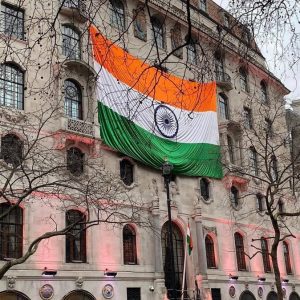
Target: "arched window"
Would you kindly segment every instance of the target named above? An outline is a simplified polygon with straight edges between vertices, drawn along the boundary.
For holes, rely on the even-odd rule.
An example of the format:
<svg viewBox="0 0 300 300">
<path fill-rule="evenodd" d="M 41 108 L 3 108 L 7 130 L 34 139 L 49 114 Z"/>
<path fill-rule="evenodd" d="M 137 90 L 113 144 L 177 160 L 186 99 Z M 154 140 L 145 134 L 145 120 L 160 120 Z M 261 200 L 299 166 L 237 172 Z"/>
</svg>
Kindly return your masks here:
<svg viewBox="0 0 300 300">
<path fill-rule="evenodd" d="M 125 30 L 125 11 L 123 2 L 120 0 L 110 0 L 111 18 L 111 24 L 116 27 L 120 30 L 122 31 Z"/>
<path fill-rule="evenodd" d="M 263 212 L 265 209 L 265 201 L 266 201 L 264 196 L 262 194 L 258 193 L 257 195 L 256 193 L 257 207 L 257 208 L 259 212 Z"/>
<path fill-rule="evenodd" d="M 186 45 L 187 53 L 187 62 L 192 64 L 197 65 L 197 54 L 196 39 L 192 38 L 189 42 L 187 46 Z"/>
<path fill-rule="evenodd" d="M 136 234 L 134 229 L 130 224 L 129 226 L 128 224 L 124 226 L 123 231 L 123 250 L 124 260 L 124 264 L 137 264 L 137 260 L 136 241 Z"/>
<path fill-rule="evenodd" d="M 96 300 L 96 299 L 93 295 L 88 292 L 84 290 L 75 290 L 77 291 L 72 291 L 65 296 L 64 296 L 63 300 Z"/>
<path fill-rule="evenodd" d="M 66 214 L 66 226 L 72 225 L 72 228 L 66 236 L 66 262 L 86 262 L 86 236 L 85 223 L 86 219 L 84 214 L 77 210 L 69 210 Z"/>
<path fill-rule="evenodd" d="M 27 296 L 20 292 L 16 291 L 2 291 L 4 292 L 0 292 L 0 299 L 5 300 L 30 300 Z"/>
<path fill-rule="evenodd" d="M 227 136 L 227 144 L 228 148 L 229 162 L 233 164 L 235 163 L 234 145 L 233 142 L 232 138 L 228 135 Z"/>
<path fill-rule="evenodd" d="M 243 238 L 241 234 L 237 232 L 234 235 L 236 252 L 236 256 L 238 269 L 240 271 L 245 271 L 247 270 L 246 265 L 245 255 Z"/>
<path fill-rule="evenodd" d="M 165 32 L 163 22 L 162 22 L 156 17 L 151 17 L 151 21 L 153 32 L 153 38 L 156 42 L 158 47 L 161 48 L 165 48 L 165 38 L 164 36 Z"/>
<path fill-rule="evenodd" d="M 133 165 L 128 159 L 124 159 L 120 161 L 120 175 L 121 179 L 124 183 L 125 185 L 130 186 L 133 182 L 134 179 L 133 174 Z"/>
<path fill-rule="evenodd" d="M 2 106 L 11 107 L 17 109 L 24 110 L 24 74 L 22 70 L 13 64 L 1 64 L 0 67 L 0 105 Z"/>
<path fill-rule="evenodd" d="M 276 292 L 272 291 L 270 291 L 267 296 L 266 300 L 278 300 L 278 296 Z"/>
<path fill-rule="evenodd" d="M 250 147 L 249 150 L 249 157 L 250 171 L 251 171 L 253 175 L 258 176 L 259 172 L 258 167 L 258 159 L 256 149 L 254 147 Z"/>
<path fill-rule="evenodd" d="M 263 262 L 264 270 L 265 273 L 270 273 L 271 271 L 270 259 L 269 254 L 268 244 L 267 239 L 262 237 L 261 240 L 261 250 Z"/>
<path fill-rule="evenodd" d="M 80 176 L 84 171 L 84 153 L 81 152 L 81 150 L 75 147 L 71 147 L 71 148 L 67 150 L 67 168 L 73 176 Z"/>
<path fill-rule="evenodd" d="M 289 300 L 300 300 L 300 299 L 299 295 L 295 292 L 292 292 L 289 297 Z"/>
<path fill-rule="evenodd" d="M 7 215 L 0 219 L 0 258 L 1 260 L 13 258 L 18 258 L 22 256 L 23 234 L 23 212 L 20 207 L 16 206 L 10 211 Z M 12 207 L 4 202 L 0 206 L 0 215 L 1 215 L 8 211 Z"/>
<path fill-rule="evenodd" d="M 229 118 L 229 111 L 228 100 L 227 96 L 221 93 L 220 95 L 219 93 L 219 112 L 220 118 L 224 120 L 228 120 Z"/>
<path fill-rule="evenodd" d="M 239 300 L 256 300 L 256 299 L 252 292 L 251 292 L 247 290 L 245 291 L 243 291 L 239 298 Z"/>
<path fill-rule="evenodd" d="M 248 84 L 248 76 L 246 70 L 244 68 L 240 68 L 239 71 L 240 82 L 241 90 L 247 92 L 249 91 Z"/>
<path fill-rule="evenodd" d="M 287 242 L 283 241 L 283 250 L 285 263 L 286 269 L 286 273 L 288 274 L 292 274 L 292 271 L 290 257 L 289 246 Z"/>
<path fill-rule="evenodd" d="M 201 196 L 202 196 L 204 200 L 208 200 L 210 198 L 210 194 L 209 189 L 210 185 L 209 181 L 205 178 L 201 178 L 200 181 L 200 188 Z"/>
<path fill-rule="evenodd" d="M 262 103 L 266 104 L 267 102 L 268 104 L 268 99 L 267 86 L 265 82 L 263 81 L 261 81 L 260 85 L 261 99 Z"/>
<path fill-rule="evenodd" d="M 63 54 L 69 59 L 80 59 L 81 57 L 80 44 L 80 33 L 74 28 L 72 26 L 64 25 L 63 28 L 62 39 L 63 37 Z"/>
<path fill-rule="evenodd" d="M 207 267 L 210 268 L 216 268 L 215 253 L 214 246 L 214 242 L 211 236 L 209 235 L 208 234 L 205 238 L 206 255 L 207 261 Z"/>
<path fill-rule="evenodd" d="M 238 207 L 239 203 L 239 193 L 238 189 L 234 186 L 232 186 L 230 190 L 230 198 L 231 202 L 234 207 Z"/>
<path fill-rule="evenodd" d="M 82 120 L 83 116 L 82 105 L 82 97 L 81 90 L 79 86 L 75 81 L 71 80 L 65 80 L 64 87 L 65 93 L 64 97 L 65 97 L 64 105 L 65 109 L 65 113 L 68 117 Z"/>
<path fill-rule="evenodd" d="M 176 224 L 172 222 L 173 242 L 173 254 L 175 269 L 175 287 L 177 291 L 181 291 L 182 285 L 183 272 L 184 258 L 184 246 L 183 237 L 181 232 L 179 228 Z M 168 230 L 169 223 L 167 222 L 162 226 L 161 238 L 162 250 L 163 262 L 165 277 L 165 285 L 168 290 L 169 291 L 172 286 L 171 280 L 172 280 L 171 270 L 170 253 L 169 245 Z M 178 299 L 182 293 L 177 293 L 177 297 Z"/>
<path fill-rule="evenodd" d="M 1 156 L 0 156 L 7 164 L 11 164 L 16 167 L 22 163 L 23 155 L 23 143 L 16 135 L 12 134 L 8 134 L 2 137 L 1 138 Z"/>
</svg>

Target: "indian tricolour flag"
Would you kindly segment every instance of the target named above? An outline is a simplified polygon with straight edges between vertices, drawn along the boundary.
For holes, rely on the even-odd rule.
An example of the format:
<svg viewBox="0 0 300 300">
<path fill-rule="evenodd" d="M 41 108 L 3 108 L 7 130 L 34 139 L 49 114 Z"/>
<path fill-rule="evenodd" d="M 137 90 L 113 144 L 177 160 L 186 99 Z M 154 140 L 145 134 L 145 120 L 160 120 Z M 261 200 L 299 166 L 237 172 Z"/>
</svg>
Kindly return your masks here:
<svg viewBox="0 0 300 300">
<path fill-rule="evenodd" d="M 149 166 L 159 169 L 166 158 L 174 165 L 173 173 L 193 176 L 205 176 L 217 178 L 222 177 L 217 116 L 216 109 L 216 82 L 204 83 L 193 82 L 159 70 L 148 64 L 144 60 L 133 56 L 123 49 L 110 41 L 106 38 L 92 26 L 90 32 L 93 48 L 95 69 L 98 74 L 97 85 L 97 94 L 99 102 L 98 108 L 101 139 L 109 146 Z"/>
</svg>

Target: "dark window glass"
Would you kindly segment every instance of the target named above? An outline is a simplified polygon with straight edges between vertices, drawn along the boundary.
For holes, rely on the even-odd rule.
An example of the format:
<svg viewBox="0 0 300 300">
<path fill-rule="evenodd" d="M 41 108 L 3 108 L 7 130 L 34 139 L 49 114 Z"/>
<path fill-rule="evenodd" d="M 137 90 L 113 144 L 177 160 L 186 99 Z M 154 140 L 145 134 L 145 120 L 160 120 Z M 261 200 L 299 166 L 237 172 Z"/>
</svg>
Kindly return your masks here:
<svg viewBox="0 0 300 300">
<path fill-rule="evenodd" d="M 228 149 L 229 159 L 230 163 L 234 164 L 235 162 L 234 148 L 233 141 L 231 137 L 227 135 L 227 143 Z"/>
<path fill-rule="evenodd" d="M 241 90 L 247 92 L 249 91 L 248 86 L 248 77 L 246 71 L 242 68 L 239 69 L 239 74 L 240 80 Z"/>
<path fill-rule="evenodd" d="M 224 17 L 224 26 L 228 28 L 230 27 L 230 19 L 229 15 L 225 14 Z"/>
<path fill-rule="evenodd" d="M 207 262 L 207 267 L 210 268 L 216 268 L 215 253 L 214 247 L 214 243 L 212 237 L 208 235 L 207 235 L 205 239 L 206 254 Z"/>
<path fill-rule="evenodd" d="M 211 290 L 212 300 L 221 300 L 221 289 L 217 288 L 212 288 Z"/>
<path fill-rule="evenodd" d="M 16 167 L 22 163 L 23 155 L 23 143 L 18 137 L 13 134 L 7 134 L 1 138 L 1 152 L 0 156 L 7 164 L 11 164 Z"/>
<path fill-rule="evenodd" d="M 278 296 L 276 292 L 272 291 L 270 292 L 269 292 L 266 299 L 269 300 L 278 300 Z"/>
<path fill-rule="evenodd" d="M 220 118 L 224 120 L 228 120 L 229 119 L 229 115 L 228 98 L 223 94 L 219 94 L 219 110 Z"/>
<path fill-rule="evenodd" d="M 116 27 L 120 30 L 125 30 L 125 12 L 123 3 L 119 0 L 110 0 L 111 18 L 111 24 Z"/>
<path fill-rule="evenodd" d="M 216 80 L 219 81 L 224 81 L 224 66 L 222 56 L 219 52 L 216 52 L 215 55 L 215 72 Z"/>
<path fill-rule="evenodd" d="M 252 175 L 258 176 L 259 174 L 258 164 L 258 160 L 257 153 L 254 147 L 250 147 L 249 151 L 249 155 L 250 171 L 254 174 Z"/>
<path fill-rule="evenodd" d="M 277 159 L 275 155 L 274 154 L 271 158 L 270 173 L 272 174 L 270 174 L 273 181 L 276 181 L 278 178 L 278 170 Z"/>
<path fill-rule="evenodd" d="M 239 205 L 239 192 L 237 188 L 233 186 L 232 186 L 230 190 L 230 199 L 233 206 L 236 207 Z"/>
<path fill-rule="evenodd" d="M 0 292 L 0 299 L 3 300 L 31 300 L 28 297 L 21 293 L 16 291 L 2 291 L 4 292 Z"/>
<path fill-rule="evenodd" d="M 261 99 L 262 103 L 266 104 L 267 102 L 268 104 L 268 99 L 267 86 L 265 82 L 263 81 L 261 81 L 260 85 Z"/>
<path fill-rule="evenodd" d="M 251 109 L 244 107 L 244 122 L 245 128 L 250 129 L 252 129 L 252 113 Z"/>
<path fill-rule="evenodd" d="M 133 183 L 133 166 L 130 161 L 126 160 L 128 159 L 122 159 L 124 160 L 120 161 L 120 175 L 121 179 L 124 183 L 125 184 L 129 186 L 130 185 Z"/>
<path fill-rule="evenodd" d="M 67 168 L 70 172 L 72 174 L 76 176 L 80 176 L 84 171 L 84 153 L 81 152 L 81 150 L 75 147 L 73 147 L 67 150 Z"/>
<path fill-rule="evenodd" d="M 11 35 L 19 39 L 24 39 L 24 12 L 23 10 L 18 8 L 2 2 L 1 5 L 1 10 L 0 27 L 0 31 L 4 33 L 4 34 Z"/>
<path fill-rule="evenodd" d="M 86 242 L 85 219 L 86 221 L 85 215 L 80 212 L 76 210 L 71 210 L 66 212 L 66 226 L 73 225 L 71 230 L 66 236 L 66 262 L 86 262 Z"/>
<path fill-rule="evenodd" d="M 175 287 L 178 292 L 176 297 L 180 298 L 181 294 L 180 292 L 182 287 L 183 270 L 184 262 L 184 245 L 182 233 L 176 224 L 172 222 L 173 242 L 173 253 L 175 269 Z M 171 280 L 171 260 L 170 262 L 171 253 L 169 247 L 168 229 L 169 223 L 167 222 L 162 226 L 161 238 L 162 248 L 163 262 L 165 277 L 165 285 L 169 292 L 170 288 L 172 287 Z"/>
<path fill-rule="evenodd" d="M 186 45 L 187 53 L 187 62 L 192 64 L 197 65 L 197 50 L 196 41 L 193 37 L 189 42 L 187 46 Z"/>
<path fill-rule="evenodd" d="M 265 200 L 264 196 L 260 195 L 262 194 L 258 194 L 256 195 L 257 203 L 257 207 L 260 212 L 264 211 L 265 209 Z"/>
<path fill-rule="evenodd" d="M 278 209 L 280 213 L 283 213 L 284 211 L 284 205 L 281 199 L 280 201 L 279 199 L 278 204 Z"/>
<path fill-rule="evenodd" d="M 22 71 L 16 66 L 12 64 L 2 64 L 0 67 L 0 105 L 13 108 L 22 110 L 24 107 L 24 75 Z"/>
<path fill-rule="evenodd" d="M 164 33 L 164 26 L 162 22 L 157 18 L 152 16 L 151 21 L 153 32 L 153 38 L 156 42 L 158 47 L 161 48 L 165 48 Z"/>
<path fill-rule="evenodd" d="M 65 106 L 64 104 L 65 109 L 65 113 L 68 117 L 81 120 L 83 116 L 82 107 L 82 97 L 81 90 L 78 84 L 71 80 L 66 80 L 64 84 L 65 93 L 64 98 L 65 96 Z"/>
<path fill-rule="evenodd" d="M 287 274 L 292 274 L 292 271 L 290 257 L 289 248 L 288 244 L 284 241 L 283 243 L 283 247 L 284 257 L 286 269 Z"/>
<path fill-rule="evenodd" d="M 81 55 L 80 48 L 80 36 L 79 32 L 72 27 L 70 26 L 65 25 L 63 28 L 62 39 L 63 37 L 63 54 L 69 59 L 80 59 Z"/>
<path fill-rule="evenodd" d="M 140 288 L 127 288 L 127 300 L 141 300 L 141 292 Z"/>
<path fill-rule="evenodd" d="M 124 264 L 137 264 L 137 260 L 136 241 L 136 236 L 135 231 L 132 226 L 128 225 L 125 225 L 123 229 L 123 248 L 124 260 Z"/>
<path fill-rule="evenodd" d="M 210 196 L 209 189 L 209 185 L 210 185 L 208 180 L 205 178 L 201 178 L 200 181 L 200 188 L 201 196 L 202 196 L 204 200 L 208 200 Z"/>
<path fill-rule="evenodd" d="M 21 207 L 14 207 L 7 215 L 0 219 L 0 259 L 2 260 L 10 258 L 18 258 L 22 256 L 23 231 L 23 213 Z M 0 206 L 0 215 L 6 212 L 11 206 L 3 202 Z"/>
<path fill-rule="evenodd" d="M 266 118 L 265 119 L 266 126 L 265 130 L 266 128 L 266 134 L 267 132 L 268 136 L 272 138 L 273 136 L 273 130 L 272 121 L 270 119 Z"/>
<path fill-rule="evenodd" d="M 271 272 L 270 258 L 269 255 L 268 243 L 266 239 L 265 238 L 261 238 L 261 250 L 263 262 L 264 269 L 265 273 L 267 273 Z"/>
<path fill-rule="evenodd" d="M 63 300 L 96 300 L 94 296 L 88 292 L 83 290 L 78 290 L 76 291 L 71 291 L 68 295 L 63 298 Z"/>
<path fill-rule="evenodd" d="M 204 11 L 205 13 L 207 9 L 206 3 L 206 0 L 200 0 L 199 5 L 200 10 Z"/>
<path fill-rule="evenodd" d="M 236 254 L 237 264 L 239 272 L 240 271 L 247 271 L 246 264 L 243 239 L 242 235 L 236 232 L 234 235 L 235 240 Z"/>
</svg>

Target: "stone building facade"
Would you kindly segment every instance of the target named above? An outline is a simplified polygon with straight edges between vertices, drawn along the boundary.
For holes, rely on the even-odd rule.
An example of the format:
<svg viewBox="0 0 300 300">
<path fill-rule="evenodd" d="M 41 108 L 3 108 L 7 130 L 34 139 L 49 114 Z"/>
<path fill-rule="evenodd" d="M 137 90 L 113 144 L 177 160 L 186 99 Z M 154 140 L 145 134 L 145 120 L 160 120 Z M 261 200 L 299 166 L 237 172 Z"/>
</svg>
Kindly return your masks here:
<svg viewBox="0 0 300 300">
<path fill-rule="evenodd" d="M 269 240 L 260 238 L 272 231 L 260 197 L 265 185 L 240 171 L 255 168 L 258 161 L 244 129 L 250 130 L 262 124 L 258 119 L 264 112 L 272 110 L 288 91 L 277 78 L 267 70 L 265 61 L 248 29 L 237 22 L 232 16 L 210 0 L 191 1 L 188 15 L 185 1 L 173 0 L 169 2 L 158 0 L 143 1 L 101 0 L 80 1 L 72 0 L 46 2 L 38 0 L 22 1 L 10 0 L 1 2 L 1 32 L 0 39 L 1 75 L 0 81 L 1 129 L 1 169 L 13 165 L 33 129 L 28 126 L 22 126 L 23 118 L 34 119 L 38 111 L 49 117 L 43 128 L 47 149 L 57 153 L 62 162 L 67 161 L 65 169 L 77 178 L 100 162 L 126 192 L 145 206 L 144 215 L 151 220 L 151 229 L 131 223 L 113 226 L 103 222 L 80 233 L 77 240 L 63 235 L 43 240 L 33 255 L 23 263 L 8 270 L 0 282 L 0 299 L 55 299 L 59 300 L 92 299 L 162 299 L 166 297 L 167 265 L 166 252 L 167 212 L 166 189 L 160 171 L 148 167 L 103 144 L 100 137 L 101 125 L 98 120 L 96 86 L 97 75 L 94 69 L 88 28 L 92 23 L 111 40 L 131 54 L 164 71 L 192 81 L 217 81 L 218 117 L 224 176 L 222 180 L 176 175 L 171 178 L 170 189 L 172 204 L 171 208 L 174 236 L 177 288 L 181 286 L 182 280 L 186 230 L 189 222 L 194 243 L 192 254 L 186 258 L 185 296 L 194 299 L 276 299 L 272 266 L 266 251 L 250 258 L 255 252 L 255 246 L 270 247 Z M 33 193 L 22 202 L 11 219 L 0 222 L 3 229 L 8 224 L 13 226 L 15 234 L 1 235 L 1 266 L 26 252 L 32 240 L 45 232 L 64 227 L 70 219 L 75 220 L 83 214 L 79 202 L 74 203 L 53 191 L 46 193 Z M 300 299 L 300 234 L 296 231 L 295 238 L 288 238 L 280 246 L 279 261 L 286 297 L 292 300 Z M 277 120 L 262 119 L 265 124 L 272 126 L 274 132 L 286 132 L 284 110 Z M 4 239 L 9 237 L 13 240 L 14 247 L 10 250 Z M 6 212 L 5 199 L 1 199 L 1 212 Z M 18 189 L 26 189 L 23 178 Z M 286 153 L 285 149 L 280 146 L 279 153 Z M 75 157 L 78 163 L 67 162 Z M 48 116 L 49 111 L 55 111 L 54 116 Z M 48 166 L 50 161 L 38 161 Z"/>
</svg>

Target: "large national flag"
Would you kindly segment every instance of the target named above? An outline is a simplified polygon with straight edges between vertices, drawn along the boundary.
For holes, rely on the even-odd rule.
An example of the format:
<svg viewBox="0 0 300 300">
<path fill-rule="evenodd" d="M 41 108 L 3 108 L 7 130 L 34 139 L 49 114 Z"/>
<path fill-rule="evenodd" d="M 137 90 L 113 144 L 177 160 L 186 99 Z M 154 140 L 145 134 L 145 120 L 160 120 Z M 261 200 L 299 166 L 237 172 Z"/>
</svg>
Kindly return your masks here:
<svg viewBox="0 0 300 300">
<path fill-rule="evenodd" d="M 220 162 L 220 153 L 216 104 L 216 82 L 206 83 L 192 82 L 162 71 L 148 64 L 143 60 L 133 56 L 123 49 L 105 38 L 95 27 L 91 25 L 90 32 L 93 48 L 95 69 L 98 73 L 97 90 L 99 101 L 98 107 L 101 138 L 109 146 L 147 165 L 159 169 L 166 158 L 174 165 L 173 173 L 194 176 L 205 176 L 217 178 L 222 178 L 222 170 Z"/>
</svg>

